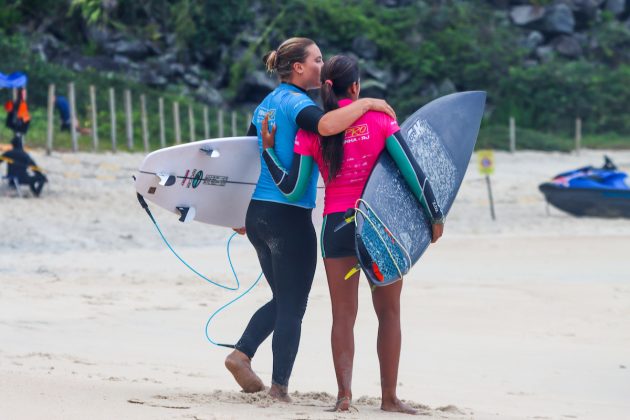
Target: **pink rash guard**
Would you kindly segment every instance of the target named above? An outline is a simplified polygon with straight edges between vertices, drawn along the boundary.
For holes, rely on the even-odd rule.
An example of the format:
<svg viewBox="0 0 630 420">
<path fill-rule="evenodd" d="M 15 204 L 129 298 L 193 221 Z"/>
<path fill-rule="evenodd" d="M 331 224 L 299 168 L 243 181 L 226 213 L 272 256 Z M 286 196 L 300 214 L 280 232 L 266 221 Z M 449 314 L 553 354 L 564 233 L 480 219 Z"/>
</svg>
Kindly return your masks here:
<svg viewBox="0 0 630 420">
<path fill-rule="evenodd" d="M 397 122 L 385 113 L 369 111 L 353 123 L 351 127 L 345 130 L 343 160 L 338 176 L 329 181 L 328 167 L 324 162 L 320 147 L 320 141 L 319 135 L 300 129 L 297 134 L 294 147 L 294 152 L 306 156 L 312 156 L 318 166 L 325 184 L 324 216 L 335 212 L 344 212 L 349 208 L 354 208 L 356 201 L 360 197 L 372 169 L 377 159 L 385 146 L 385 139 L 400 130 Z M 343 99 L 338 102 L 340 108 L 346 106 L 353 101 L 349 99 Z"/>
</svg>

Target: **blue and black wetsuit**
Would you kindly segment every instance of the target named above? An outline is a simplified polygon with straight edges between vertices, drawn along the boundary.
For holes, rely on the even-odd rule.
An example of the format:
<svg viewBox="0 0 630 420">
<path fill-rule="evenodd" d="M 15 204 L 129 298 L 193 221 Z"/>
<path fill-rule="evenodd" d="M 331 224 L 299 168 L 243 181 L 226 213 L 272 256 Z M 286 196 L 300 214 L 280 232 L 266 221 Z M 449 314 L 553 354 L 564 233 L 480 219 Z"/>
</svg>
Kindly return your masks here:
<svg viewBox="0 0 630 420">
<path fill-rule="evenodd" d="M 260 134 L 262 120 L 269 114 L 270 125 L 277 124 L 276 143 L 277 158 L 288 167 L 293 156 L 294 141 L 298 128 L 316 132 L 318 123 L 323 113 L 301 88 L 282 82 L 276 89 L 267 96 L 254 112 L 252 126 L 258 135 L 261 157 L 261 173 L 247 212 L 246 223 L 247 236 L 255 248 L 264 274 L 272 292 L 272 299 L 256 311 L 235 347 L 252 358 L 260 345 L 272 332 L 273 369 L 272 382 L 287 387 L 299 345 L 302 321 L 313 279 L 317 260 L 317 240 L 311 217 L 312 210 L 315 206 L 316 187 L 318 174 L 314 169 L 309 175 L 305 193 L 298 201 L 290 202 L 277 188 L 262 157 L 262 140 Z"/>
</svg>

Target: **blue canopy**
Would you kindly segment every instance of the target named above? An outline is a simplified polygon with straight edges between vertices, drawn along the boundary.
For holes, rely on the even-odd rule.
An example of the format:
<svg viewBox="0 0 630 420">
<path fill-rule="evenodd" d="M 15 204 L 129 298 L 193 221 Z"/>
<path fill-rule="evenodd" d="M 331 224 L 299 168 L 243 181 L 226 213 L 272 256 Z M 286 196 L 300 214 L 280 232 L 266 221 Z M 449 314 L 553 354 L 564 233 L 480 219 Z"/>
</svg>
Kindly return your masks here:
<svg viewBox="0 0 630 420">
<path fill-rule="evenodd" d="M 22 87 L 26 85 L 28 80 L 26 74 L 21 72 L 16 72 L 6 75 L 0 72 L 0 88 L 17 88 Z"/>
</svg>

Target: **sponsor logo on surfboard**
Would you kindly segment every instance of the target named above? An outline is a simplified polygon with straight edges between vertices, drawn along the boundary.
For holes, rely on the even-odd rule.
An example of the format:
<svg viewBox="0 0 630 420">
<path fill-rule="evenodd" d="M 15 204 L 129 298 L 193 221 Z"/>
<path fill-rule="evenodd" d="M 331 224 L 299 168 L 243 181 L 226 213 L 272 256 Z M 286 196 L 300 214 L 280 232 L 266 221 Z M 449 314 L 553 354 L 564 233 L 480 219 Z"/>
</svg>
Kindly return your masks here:
<svg viewBox="0 0 630 420">
<path fill-rule="evenodd" d="M 187 179 L 189 180 L 187 186 L 186 184 L 186 188 L 190 188 L 192 184 L 192 180 L 193 180 L 197 172 L 197 169 L 193 169 L 193 170 L 189 178 Z"/>
<path fill-rule="evenodd" d="M 206 175 L 206 176 L 203 180 L 203 184 L 205 185 L 220 186 L 225 186 L 228 180 L 228 176 L 210 175 Z"/>
<path fill-rule="evenodd" d="M 204 171 L 200 170 L 194 175 L 192 182 L 192 185 L 193 189 L 197 188 L 203 179 L 203 172 Z"/>
</svg>

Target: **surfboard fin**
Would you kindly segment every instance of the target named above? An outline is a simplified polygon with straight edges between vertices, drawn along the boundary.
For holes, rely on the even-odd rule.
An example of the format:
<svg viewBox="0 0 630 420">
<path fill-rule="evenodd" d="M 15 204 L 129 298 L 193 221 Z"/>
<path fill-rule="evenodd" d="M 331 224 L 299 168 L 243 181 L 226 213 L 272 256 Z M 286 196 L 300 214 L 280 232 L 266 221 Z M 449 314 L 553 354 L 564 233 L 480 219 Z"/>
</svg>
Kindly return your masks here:
<svg viewBox="0 0 630 420">
<path fill-rule="evenodd" d="M 212 149 L 208 147 L 202 147 L 201 146 L 200 151 L 205 153 L 207 155 L 212 158 L 215 158 L 220 157 L 220 153 L 218 150 Z"/>
<path fill-rule="evenodd" d="M 156 173 L 156 175 L 160 180 L 159 185 L 164 186 L 170 186 L 174 184 L 176 180 L 176 176 L 166 173 Z"/>
<path fill-rule="evenodd" d="M 187 223 L 193 221 L 195 217 L 196 213 L 196 211 L 194 207 L 176 207 L 179 212 L 180 212 L 180 216 L 179 221 L 185 223 Z"/>
<path fill-rule="evenodd" d="M 347 280 L 355 274 L 360 271 L 360 265 L 357 264 L 356 266 L 352 267 L 344 277 L 344 280 Z"/>
<path fill-rule="evenodd" d="M 353 208 L 349 208 L 344 214 L 344 221 L 340 223 L 334 228 L 334 232 L 338 231 L 344 227 L 354 222 L 355 218 L 355 209 Z"/>
</svg>

